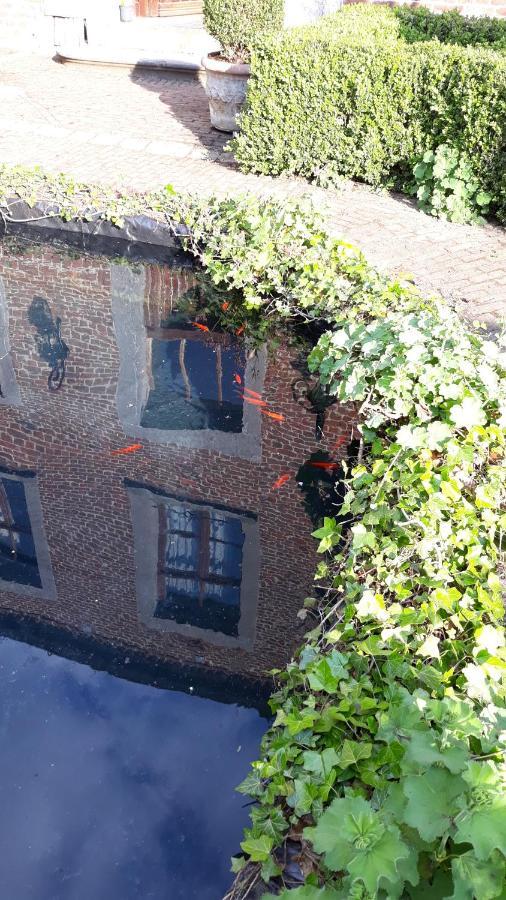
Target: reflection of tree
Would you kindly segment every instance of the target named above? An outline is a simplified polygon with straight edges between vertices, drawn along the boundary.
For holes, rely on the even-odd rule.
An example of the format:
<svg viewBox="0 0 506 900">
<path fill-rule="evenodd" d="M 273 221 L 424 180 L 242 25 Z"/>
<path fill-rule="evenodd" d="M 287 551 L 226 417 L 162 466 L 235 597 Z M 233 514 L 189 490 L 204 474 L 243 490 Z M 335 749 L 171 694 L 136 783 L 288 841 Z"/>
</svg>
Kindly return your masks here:
<svg viewBox="0 0 506 900">
<path fill-rule="evenodd" d="M 339 514 L 346 493 L 345 476 L 342 465 L 338 464 L 336 468 L 332 468 L 333 463 L 328 452 L 318 450 L 300 467 L 297 473 L 297 479 L 303 495 L 304 508 L 315 528 L 321 525 L 325 516 L 335 518 L 339 521 L 344 521 Z M 348 462 L 353 462 L 358 452 L 358 441 L 352 440 L 348 447 Z M 320 467 L 314 463 L 329 463 L 329 469 Z"/>
<path fill-rule="evenodd" d="M 50 366 L 50 373 L 48 377 L 48 386 L 50 390 L 58 390 L 62 385 L 65 375 L 66 360 L 69 355 L 69 349 L 61 336 L 61 317 L 54 319 L 48 301 L 40 297 L 35 297 L 30 306 L 28 314 L 29 321 L 36 329 L 35 341 L 40 358 Z"/>
</svg>

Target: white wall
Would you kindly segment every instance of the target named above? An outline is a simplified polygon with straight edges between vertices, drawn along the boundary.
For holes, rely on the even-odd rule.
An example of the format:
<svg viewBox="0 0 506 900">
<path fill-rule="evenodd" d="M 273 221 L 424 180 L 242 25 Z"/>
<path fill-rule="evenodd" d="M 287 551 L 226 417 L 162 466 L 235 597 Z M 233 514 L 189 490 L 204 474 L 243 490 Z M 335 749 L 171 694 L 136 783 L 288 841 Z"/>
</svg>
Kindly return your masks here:
<svg viewBox="0 0 506 900">
<path fill-rule="evenodd" d="M 319 17 L 336 11 L 342 7 L 342 0 L 285 0 L 285 26 L 290 27 L 315 22 Z"/>
</svg>

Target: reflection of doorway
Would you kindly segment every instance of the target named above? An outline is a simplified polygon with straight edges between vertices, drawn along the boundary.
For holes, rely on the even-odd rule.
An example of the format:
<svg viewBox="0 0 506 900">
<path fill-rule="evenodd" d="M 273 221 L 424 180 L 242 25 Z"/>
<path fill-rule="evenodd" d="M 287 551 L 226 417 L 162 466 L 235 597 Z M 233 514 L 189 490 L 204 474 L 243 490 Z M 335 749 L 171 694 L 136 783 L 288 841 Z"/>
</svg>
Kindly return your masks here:
<svg viewBox="0 0 506 900">
<path fill-rule="evenodd" d="M 128 490 L 132 509 L 136 562 L 136 586 L 140 617 L 147 626 L 162 631 L 175 632 L 225 646 L 249 647 L 253 644 L 258 594 L 259 564 L 258 525 L 256 517 L 249 513 L 167 496 L 135 484 L 128 484 Z"/>
<path fill-rule="evenodd" d="M 153 17 L 192 14 L 190 15 L 202 14 L 203 10 L 203 4 L 202 0 L 137 0 L 137 15 L 143 17 Z"/>
<path fill-rule="evenodd" d="M 47 599 L 55 597 L 55 588 L 51 568 L 48 549 L 42 522 L 42 514 L 36 480 L 32 475 L 0 471 L 0 588 L 19 594 Z"/>
<path fill-rule="evenodd" d="M 20 395 L 18 390 L 12 358 L 10 350 L 9 333 L 8 310 L 6 294 L 2 279 L 0 277 L 0 405 L 20 405 Z"/>
</svg>

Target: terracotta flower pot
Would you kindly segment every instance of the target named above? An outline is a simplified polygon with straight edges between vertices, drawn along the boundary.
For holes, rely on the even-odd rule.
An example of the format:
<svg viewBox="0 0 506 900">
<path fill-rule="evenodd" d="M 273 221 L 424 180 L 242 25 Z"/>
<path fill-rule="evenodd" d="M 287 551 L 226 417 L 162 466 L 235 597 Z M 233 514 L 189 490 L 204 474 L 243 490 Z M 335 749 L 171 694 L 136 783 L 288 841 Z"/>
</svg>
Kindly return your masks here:
<svg viewBox="0 0 506 900">
<path fill-rule="evenodd" d="M 203 58 L 202 63 L 206 72 L 206 91 L 209 101 L 211 122 L 212 126 L 218 130 L 226 132 L 233 132 L 237 130 L 237 119 L 245 101 L 248 79 L 251 71 L 249 64 L 228 62 L 220 58 L 219 53 L 213 53 Z"/>
</svg>

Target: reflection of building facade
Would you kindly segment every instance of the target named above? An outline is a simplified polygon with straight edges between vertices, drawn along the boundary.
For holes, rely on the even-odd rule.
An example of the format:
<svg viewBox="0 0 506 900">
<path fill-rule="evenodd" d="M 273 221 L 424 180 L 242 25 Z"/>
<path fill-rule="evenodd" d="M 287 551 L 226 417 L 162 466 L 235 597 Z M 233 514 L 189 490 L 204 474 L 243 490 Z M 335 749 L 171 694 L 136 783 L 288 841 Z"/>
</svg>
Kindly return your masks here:
<svg viewBox="0 0 506 900">
<path fill-rule="evenodd" d="M 0 248 L 0 274 L 4 287 L 11 365 L 18 392 L 14 403 L 0 406 L 0 616 L 14 614 L 168 664 L 178 664 L 257 679 L 274 666 L 283 665 L 302 637 L 296 614 L 311 585 L 316 551 L 295 479 L 274 491 L 273 482 L 284 472 L 294 473 L 314 448 L 314 416 L 294 401 L 291 384 L 295 376 L 287 350 L 277 349 L 275 359 L 246 360 L 244 348 L 218 336 L 204 342 L 173 323 L 177 298 L 192 283 L 190 274 L 156 266 L 119 266 L 101 257 L 80 257 L 43 245 L 14 258 L 7 244 Z M 47 391 L 47 368 L 40 358 L 26 312 L 35 296 L 46 297 L 53 316 L 61 317 L 70 352 L 64 386 L 57 394 Z M 283 424 L 260 416 L 258 407 L 239 401 L 230 386 L 236 367 L 245 384 L 255 384 L 274 410 L 284 415 Z M 334 407 L 329 420 L 329 444 L 350 433 L 350 413 Z M 120 456 L 112 452 L 132 443 L 132 435 L 143 448 Z M 172 428 L 171 404 L 177 404 L 179 426 Z M 209 366 L 208 385 L 199 383 L 200 371 Z M 201 409 L 195 401 L 204 393 L 207 404 Z M 231 417 L 223 418 L 219 402 Z"/>
</svg>

